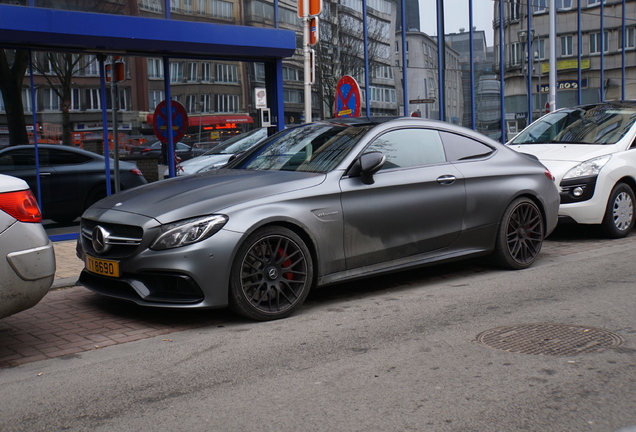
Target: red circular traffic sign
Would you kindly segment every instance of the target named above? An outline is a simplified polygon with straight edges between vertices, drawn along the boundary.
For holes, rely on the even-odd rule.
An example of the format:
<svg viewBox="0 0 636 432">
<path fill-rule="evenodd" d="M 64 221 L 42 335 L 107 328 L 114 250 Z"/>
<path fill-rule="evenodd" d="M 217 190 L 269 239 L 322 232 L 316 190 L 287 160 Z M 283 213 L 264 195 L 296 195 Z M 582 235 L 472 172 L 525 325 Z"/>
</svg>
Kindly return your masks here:
<svg viewBox="0 0 636 432">
<path fill-rule="evenodd" d="M 338 82 L 336 90 L 336 99 L 334 105 L 334 117 L 357 117 L 360 115 L 361 103 L 361 94 L 359 86 L 356 80 L 352 76 L 345 75 Z"/>
<path fill-rule="evenodd" d="M 173 143 L 179 141 L 185 134 L 186 130 L 188 127 L 188 117 L 185 108 L 178 101 L 171 101 L 170 117 L 172 129 L 172 139 Z M 167 143 L 169 138 L 168 123 L 168 106 L 166 101 L 164 100 L 155 108 L 153 119 L 153 126 L 154 132 L 160 142 Z"/>
</svg>

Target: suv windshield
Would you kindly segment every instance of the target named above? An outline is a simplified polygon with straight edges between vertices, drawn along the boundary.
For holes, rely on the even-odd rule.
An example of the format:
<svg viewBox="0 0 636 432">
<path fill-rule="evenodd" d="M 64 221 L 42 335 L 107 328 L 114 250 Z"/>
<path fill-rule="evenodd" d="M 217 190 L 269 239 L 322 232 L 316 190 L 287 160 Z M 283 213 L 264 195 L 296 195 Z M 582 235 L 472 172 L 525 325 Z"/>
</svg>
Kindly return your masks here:
<svg viewBox="0 0 636 432">
<path fill-rule="evenodd" d="M 636 120 L 636 107 L 622 105 L 604 104 L 602 105 L 591 105 L 562 110 L 549 114 L 538 120 L 523 131 L 509 143 L 513 145 L 524 144 L 564 143 L 583 144 L 613 144 L 620 140 L 630 129 Z"/>
<path fill-rule="evenodd" d="M 369 128 L 365 127 L 351 127 L 338 124 L 320 123 L 314 123 L 281 131 L 266 141 L 264 145 L 248 156 L 244 161 L 233 168 L 259 170 L 299 171 L 325 173 L 331 171 L 348 153 Z"/>
</svg>

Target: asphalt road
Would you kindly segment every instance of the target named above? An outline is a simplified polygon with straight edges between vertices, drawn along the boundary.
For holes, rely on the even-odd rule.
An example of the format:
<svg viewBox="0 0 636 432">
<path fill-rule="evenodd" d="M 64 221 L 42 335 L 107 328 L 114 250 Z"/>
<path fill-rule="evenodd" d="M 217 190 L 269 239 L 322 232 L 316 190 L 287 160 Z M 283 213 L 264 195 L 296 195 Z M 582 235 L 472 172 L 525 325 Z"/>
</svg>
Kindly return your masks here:
<svg viewBox="0 0 636 432">
<path fill-rule="evenodd" d="M 496 270 L 476 260 L 331 287 L 314 293 L 299 313 L 285 320 L 263 323 L 249 322 L 224 311 L 211 311 L 219 316 L 219 324 L 7 369 L 0 371 L 0 430 L 5 431 L 300 431 L 509 431 L 610 432 L 636 425 L 636 238 L 611 241 L 589 236 L 584 239 L 567 236 L 545 246 L 541 259 L 530 269 L 516 272 Z M 506 351 L 482 345 L 476 339 L 483 332 L 505 326 L 524 328 L 525 324 L 574 325 L 611 332 L 621 344 L 598 352 L 569 355 L 540 355 Z"/>
</svg>

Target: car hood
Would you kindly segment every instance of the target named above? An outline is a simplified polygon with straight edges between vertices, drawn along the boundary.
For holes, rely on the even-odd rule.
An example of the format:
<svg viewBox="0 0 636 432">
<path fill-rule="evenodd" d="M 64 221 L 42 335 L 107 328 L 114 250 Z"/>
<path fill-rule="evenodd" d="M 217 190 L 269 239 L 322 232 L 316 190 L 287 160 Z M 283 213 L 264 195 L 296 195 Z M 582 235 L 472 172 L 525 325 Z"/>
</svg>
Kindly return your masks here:
<svg viewBox="0 0 636 432">
<path fill-rule="evenodd" d="M 232 156 L 232 154 L 214 154 L 210 155 L 203 155 L 189 160 L 181 163 L 180 166 L 188 173 L 194 173 L 199 171 L 200 169 L 213 166 L 214 165 L 227 163 Z"/>
<path fill-rule="evenodd" d="M 582 162 L 600 156 L 616 152 L 615 147 L 606 145 L 558 144 L 537 144 L 521 145 L 511 144 L 509 147 L 521 153 L 530 154 L 537 157 L 542 162 L 556 161 L 569 162 Z"/>
<path fill-rule="evenodd" d="M 227 170 L 223 169 L 195 175 L 180 177 L 156 182 L 119 193 L 106 198 L 93 205 L 90 209 L 109 209 L 141 215 L 155 219 L 162 223 L 167 223 L 182 219 L 219 212 L 233 205 L 270 196 L 307 188 L 318 185 L 324 181 L 325 174 L 283 171 Z"/>
</svg>

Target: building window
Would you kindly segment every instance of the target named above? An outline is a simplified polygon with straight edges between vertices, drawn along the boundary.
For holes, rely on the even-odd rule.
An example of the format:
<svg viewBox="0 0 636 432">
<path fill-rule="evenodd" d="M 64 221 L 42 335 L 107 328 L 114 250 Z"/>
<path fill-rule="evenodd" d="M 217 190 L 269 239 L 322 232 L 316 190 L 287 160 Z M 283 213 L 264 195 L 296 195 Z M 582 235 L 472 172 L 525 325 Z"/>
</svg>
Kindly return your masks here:
<svg viewBox="0 0 636 432">
<path fill-rule="evenodd" d="M 533 9 L 533 13 L 537 14 L 538 13 L 543 13 L 547 11 L 547 0 L 534 0 L 533 5 L 534 3 Z"/>
<path fill-rule="evenodd" d="M 215 82 L 220 83 L 238 83 L 238 69 L 236 65 L 222 64 L 215 64 Z"/>
<path fill-rule="evenodd" d="M 520 16 L 520 0 L 510 0 L 510 17 L 511 21 L 518 21 Z"/>
<path fill-rule="evenodd" d="M 572 0 L 555 0 L 555 5 L 557 10 L 568 10 L 572 8 Z"/>
<path fill-rule="evenodd" d="M 193 0 L 183 0 L 183 9 L 184 13 L 191 14 L 192 14 L 193 10 Z"/>
<path fill-rule="evenodd" d="M 209 62 L 203 62 L 201 65 L 201 81 L 206 83 L 211 81 L 211 63 Z"/>
<path fill-rule="evenodd" d="M 217 94 L 216 99 L 216 112 L 223 113 L 231 113 L 238 112 L 240 108 L 239 105 L 239 95 L 231 95 Z"/>
<path fill-rule="evenodd" d="M 593 33 L 589 34 L 590 48 L 590 54 L 600 54 L 601 50 L 601 32 Z M 609 32 L 605 31 L 603 34 L 603 44 L 604 52 L 609 51 Z"/>
<path fill-rule="evenodd" d="M 170 8 L 171 12 L 180 12 L 180 0 L 170 0 Z"/>
<path fill-rule="evenodd" d="M 189 62 L 188 65 L 188 72 L 187 81 L 190 82 L 196 82 L 198 77 L 198 63 L 194 62 Z"/>
<path fill-rule="evenodd" d="M 100 88 L 88 88 L 84 90 L 85 101 L 85 106 L 86 110 L 101 110 L 100 95 Z"/>
<path fill-rule="evenodd" d="M 636 27 L 629 27 L 625 29 L 625 36 L 624 38 L 619 38 L 619 50 L 622 50 L 623 46 L 623 39 L 625 40 L 625 45 L 627 49 L 633 48 L 636 46 L 635 44 L 636 40 L 635 35 L 636 37 Z"/>
<path fill-rule="evenodd" d="M 164 2 L 159 0 L 139 0 L 139 8 L 147 11 L 156 12 L 160 13 L 163 12 L 163 6 Z"/>
<path fill-rule="evenodd" d="M 23 88 L 21 92 L 22 103 L 24 111 L 25 112 L 32 112 L 31 96 L 31 92 L 30 88 Z"/>
<path fill-rule="evenodd" d="M 545 39 L 536 39 L 533 45 L 535 60 L 542 60 L 546 59 L 545 46 Z"/>
<path fill-rule="evenodd" d="M 84 58 L 85 63 L 84 72 L 86 76 L 99 76 L 99 63 L 95 55 L 86 55 Z"/>
<path fill-rule="evenodd" d="M 590 6 L 594 6 L 599 5 L 601 4 L 601 0 L 587 0 L 587 5 Z"/>
<path fill-rule="evenodd" d="M 516 66 L 520 65 L 520 61 L 521 57 L 520 52 L 520 44 L 516 42 L 510 44 L 510 51 L 509 62 L 511 66 Z"/>
<path fill-rule="evenodd" d="M 563 57 L 572 56 L 573 54 L 573 37 L 572 35 L 568 35 L 566 36 L 562 36 L 561 39 L 561 56 Z"/>
<path fill-rule="evenodd" d="M 60 100 L 58 95 L 53 88 L 43 88 L 43 98 L 42 102 L 43 106 L 43 110 L 48 111 L 59 111 L 60 107 Z"/>
<path fill-rule="evenodd" d="M 284 66 L 283 67 L 282 74 L 284 82 L 285 81 L 303 81 L 303 72 L 297 69 L 292 68 Z"/>
<path fill-rule="evenodd" d="M 186 96 L 186 101 L 185 108 L 188 113 L 196 113 L 198 112 L 197 99 L 197 95 L 191 94 Z"/>
<path fill-rule="evenodd" d="M 147 58 L 148 72 L 148 79 L 163 79 L 164 76 L 163 71 L 163 60 L 159 58 Z"/>
<path fill-rule="evenodd" d="M 201 110 L 200 112 L 206 113 L 210 113 L 211 111 L 211 98 L 209 94 L 204 94 L 200 96 L 200 106 Z"/>
<path fill-rule="evenodd" d="M 254 69 L 255 81 L 258 82 L 265 82 L 265 67 L 264 63 L 254 63 Z"/>
<path fill-rule="evenodd" d="M 159 104 L 160 103 L 165 99 L 163 91 L 158 91 L 153 90 L 149 91 L 149 106 L 150 110 L 154 111 Z"/>
<path fill-rule="evenodd" d="M 233 19 L 232 7 L 232 3 L 230 2 L 218 0 L 209 0 L 209 14 L 211 17 L 229 19 Z"/>
<path fill-rule="evenodd" d="M 178 83 L 183 82 L 184 76 L 184 63 L 182 62 L 173 62 L 171 63 L 170 64 L 170 82 L 173 83 Z"/>
<path fill-rule="evenodd" d="M 2 95 L 0 92 L 0 112 L 6 112 L 6 109 L 4 104 L 4 100 Z"/>
<path fill-rule="evenodd" d="M 295 103 L 297 104 L 304 103 L 304 94 L 302 91 L 296 90 L 284 90 L 284 103 Z"/>
<path fill-rule="evenodd" d="M 131 107 L 131 88 L 127 87 L 125 88 L 120 88 L 119 91 L 119 110 L 122 111 L 128 111 Z"/>
</svg>

